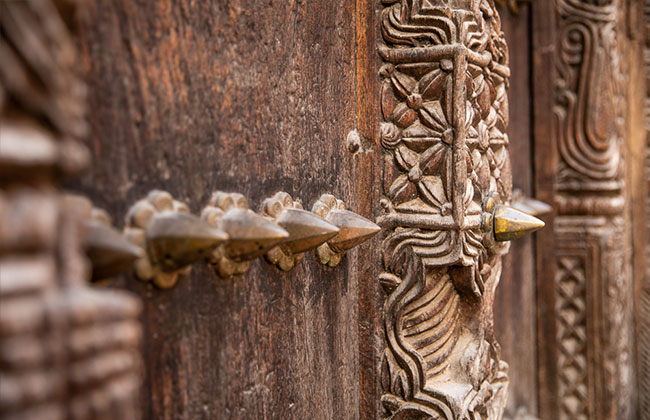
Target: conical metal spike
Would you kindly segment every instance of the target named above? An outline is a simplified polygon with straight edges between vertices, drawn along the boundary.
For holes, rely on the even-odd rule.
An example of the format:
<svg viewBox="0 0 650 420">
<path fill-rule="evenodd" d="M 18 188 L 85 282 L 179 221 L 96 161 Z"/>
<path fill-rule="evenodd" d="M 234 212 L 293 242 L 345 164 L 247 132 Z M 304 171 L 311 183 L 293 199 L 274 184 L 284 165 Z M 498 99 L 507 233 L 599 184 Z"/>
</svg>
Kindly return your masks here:
<svg viewBox="0 0 650 420">
<path fill-rule="evenodd" d="M 518 210 L 533 216 L 538 216 L 550 213 L 554 209 L 550 205 L 544 202 L 535 199 L 525 195 L 519 190 L 514 190 L 512 200 L 510 206 Z"/>
<path fill-rule="evenodd" d="M 238 261 L 250 260 L 262 255 L 267 251 L 289 237 L 289 233 L 281 227 L 248 209 L 236 208 L 232 208 L 225 213 L 221 221 L 221 227 L 229 236 L 229 240 L 226 246 L 226 253 L 229 258 Z"/>
<path fill-rule="evenodd" d="M 545 226 L 544 222 L 537 218 L 528 214 L 508 206 L 498 205 L 494 211 L 493 218 L 493 228 L 495 240 L 500 242 L 512 240 L 533 232 Z"/>
<path fill-rule="evenodd" d="M 281 244 L 287 247 L 292 254 L 302 253 L 315 248 L 333 238 L 339 233 L 339 228 L 314 213 L 305 210 L 294 208 L 285 208 L 280 214 L 277 219 L 277 223 L 289 233 L 288 239 Z"/>
<path fill-rule="evenodd" d="M 157 214 L 153 217 L 147 229 L 146 235 L 148 251 L 153 262 L 160 266 L 163 271 L 170 272 L 177 270 L 205 257 L 220 244 L 228 240 L 228 235 L 224 232 L 213 227 L 199 218 L 190 214 L 170 211 Z"/>
<path fill-rule="evenodd" d="M 96 281 L 114 276 L 129 269 L 137 259 L 143 256 L 144 250 L 133 244 L 119 232 L 110 226 L 100 222 L 94 221 L 88 221 L 86 235 L 84 242 L 85 251 L 92 265 L 92 280 Z"/>
<path fill-rule="evenodd" d="M 366 241 L 376 234 L 382 229 L 379 226 L 365 218 L 351 211 L 335 209 L 330 211 L 325 219 L 339 228 L 339 233 L 327 242 L 330 247 L 336 252 L 344 252 Z"/>
</svg>

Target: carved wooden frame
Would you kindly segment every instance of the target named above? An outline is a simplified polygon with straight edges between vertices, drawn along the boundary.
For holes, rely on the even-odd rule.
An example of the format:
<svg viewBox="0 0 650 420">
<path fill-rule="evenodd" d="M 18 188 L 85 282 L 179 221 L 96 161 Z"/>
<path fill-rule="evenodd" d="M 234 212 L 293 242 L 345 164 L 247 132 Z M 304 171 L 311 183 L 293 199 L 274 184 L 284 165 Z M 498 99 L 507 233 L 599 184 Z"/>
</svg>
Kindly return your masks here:
<svg viewBox="0 0 650 420">
<path fill-rule="evenodd" d="M 533 52 L 535 59 L 536 136 L 537 190 L 540 197 L 554 203 L 556 211 L 553 234 L 538 240 L 537 259 L 540 394 L 539 406 L 541 419 L 632 419 L 635 411 L 634 372 L 633 288 L 629 224 L 626 201 L 626 172 L 625 168 L 626 126 L 629 113 L 627 99 L 627 58 L 629 43 L 626 27 L 628 6 L 624 0 L 557 0 L 534 3 Z"/>
<path fill-rule="evenodd" d="M 412 419 L 501 418 L 507 397 L 507 364 L 499 360 L 499 347 L 493 337 L 492 324 L 493 297 L 501 272 L 501 255 L 507 251 L 507 245 L 496 243 L 490 230 L 490 213 L 495 204 L 509 201 L 511 194 L 511 176 L 506 129 L 508 122 L 507 82 L 509 75 L 507 49 L 496 9 L 491 0 L 395 0 L 384 1 L 381 16 L 382 43 L 378 51 L 384 62 L 380 72 L 382 114 L 381 141 L 385 154 L 383 214 L 378 220 L 389 232 L 383 243 L 385 272 L 379 278 L 388 295 L 384 308 L 386 347 L 381 364 L 382 400 L 385 418 Z"/>
</svg>

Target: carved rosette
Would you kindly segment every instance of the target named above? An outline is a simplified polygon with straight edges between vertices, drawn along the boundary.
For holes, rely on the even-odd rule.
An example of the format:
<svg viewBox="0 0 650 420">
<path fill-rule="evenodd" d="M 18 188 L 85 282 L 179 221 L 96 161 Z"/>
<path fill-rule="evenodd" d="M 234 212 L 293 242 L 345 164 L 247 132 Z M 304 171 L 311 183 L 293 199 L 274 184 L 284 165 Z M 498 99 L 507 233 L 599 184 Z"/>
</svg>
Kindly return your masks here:
<svg viewBox="0 0 650 420">
<path fill-rule="evenodd" d="M 507 393 L 507 365 L 499 359 L 499 348 L 493 337 L 492 316 L 494 293 L 501 273 L 501 256 L 508 247 L 495 242 L 488 221 L 493 205 L 508 202 L 511 197 L 511 172 L 506 131 L 508 123 L 507 81 L 509 76 L 508 54 L 497 11 L 491 0 L 413 0 L 409 1 L 385 1 L 381 17 L 382 45 L 379 52 L 385 63 L 381 69 L 381 143 L 385 152 L 385 198 L 381 201 L 385 212 L 379 221 L 389 232 L 383 244 L 385 273 L 379 278 L 388 295 L 384 308 L 387 345 L 382 362 L 383 407 L 387 419 L 501 419 Z"/>
</svg>

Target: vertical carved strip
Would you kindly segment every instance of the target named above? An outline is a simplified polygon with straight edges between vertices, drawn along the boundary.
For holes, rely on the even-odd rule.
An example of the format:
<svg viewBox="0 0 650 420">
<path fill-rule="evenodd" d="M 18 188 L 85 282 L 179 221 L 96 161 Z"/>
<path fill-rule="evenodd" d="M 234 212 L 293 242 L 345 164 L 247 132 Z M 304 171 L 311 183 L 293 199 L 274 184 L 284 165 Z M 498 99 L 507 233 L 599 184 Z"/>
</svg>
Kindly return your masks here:
<svg viewBox="0 0 650 420">
<path fill-rule="evenodd" d="M 498 14 L 491 0 L 395 0 L 382 2 L 380 55 L 384 61 L 381 71 L 381 142 L 385 155 L 383 215 L 379 220 L 389 232 L 383 244 L 385 272 L 379 278 L 387 294 L 384 310 L 386 346 L 381 365 L 382 403 L 385 419 L 407 419 L 501 418 L 507 393 L 507 365 L 499 359 L 499 348 L 493 337 L 492 316 L 494 293 L 501 273 L 501 256 L 508 246 L 495 243 L 487 218 L 494 203 L 510 201 L 511 177 L 507 134 L 508 110 L 506 93 L 509 74 L 507 52 Z"/>
<path fill-rule="evenodd" d="M 629 419 L 632 413 L 634 364 L 633 345 L 633 284 L 630 263 L 631 254 L 625 207 L 625 173 L 624 166 L 626 102 L 626 33 L 623 27 L 625 8 L 620 0 L 555 0 L 552 9 L 554 48 L 553 52 L 554 72 L 543 76 L 553 78 L 554 94 L 554 141 L 557 160 L 554 189 L 554 199 L 557 211 L 555 222 L 556 265 L 554 278 L 552 299 L 541 303 L 552 313 L 545 313 L 540 323 L 554 323 L 555 336 L 540 336 L 542 350 L 554 353 L 553 366 L 541 366 L 544 375 L 540 392 L 554 398 L 541 397 L 540 402 L 551 401 L 552 407 L 542 407 L 547 419 Z M 538 139 L 538 147 L 548 147 L 548 139 Z M 542 283 L 539 288 L 549 287 L 549 283 Z"/>
</svg>

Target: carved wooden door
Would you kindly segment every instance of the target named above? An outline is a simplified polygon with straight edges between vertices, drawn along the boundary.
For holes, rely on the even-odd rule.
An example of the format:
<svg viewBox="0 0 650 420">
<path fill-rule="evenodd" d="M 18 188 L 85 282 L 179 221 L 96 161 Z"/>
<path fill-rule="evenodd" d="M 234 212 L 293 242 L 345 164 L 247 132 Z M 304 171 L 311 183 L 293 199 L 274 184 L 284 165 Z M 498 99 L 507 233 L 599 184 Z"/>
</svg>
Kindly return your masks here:
<svg viewBox="0 0 650 420">
<path fill-rule="evenodd" d="M 634 30 L 641 2 L 632 0 L 493 1 L 489 0 L 336 0 L 291 1 L 91 0 L 78 5 L 62 0 L 0 2 L 0 133 L 13 142 L 0 148 L 1 296 L 14 310 L 0 309 L 0 418 L 289 419 L 493 420 L 646 419 L 638 389 L 648 389 L 644 343 L 647 299 L 634 300 L 633 290 L 644 290 L 642 249 L 647 241 L 643 229 L 630 230 L 631 223 L 645 224 L 645 207 L 627 198 L 644 197 L 641 158 L 629 157 L 630 169 L 621 164 L 630 151 L 641 152 L 641 37 Z M 57 214 L 44 234 L 37 216 L 14 217 L 34 188 L 41 208 L 55 196 Z M 23 329 L 14 314 L 54 314 L 53 337 L 38 337 L 43 325 Z M 58 262 L 33 275 L 49 279 L 39 287 L 18 288 L 31 272 L 17 270 L 44 259 Z M 42 350 L 54 343 L 64 349 L 43 357 L 23 357 L 15 343 Z M 46 132 L 49 161 L 17 145 L 37 142 Z M 51 365 L 59 391 L 29 381 Z M 88 198 L 61 198 L 60 185 Z M 84 166 L 83 138 L 92 164 Z M 32 226 L 32 230 L 11 230 L 14 223 Z M 84 271 L 84 249 L 93 270 Z M 549 225 L 536 236 L 522 237 L 545 225 Z M 141 309 L 141 333 L 134 321 Z M 28 240 L 43 233 L 39 246 Z"/>
</svg>

